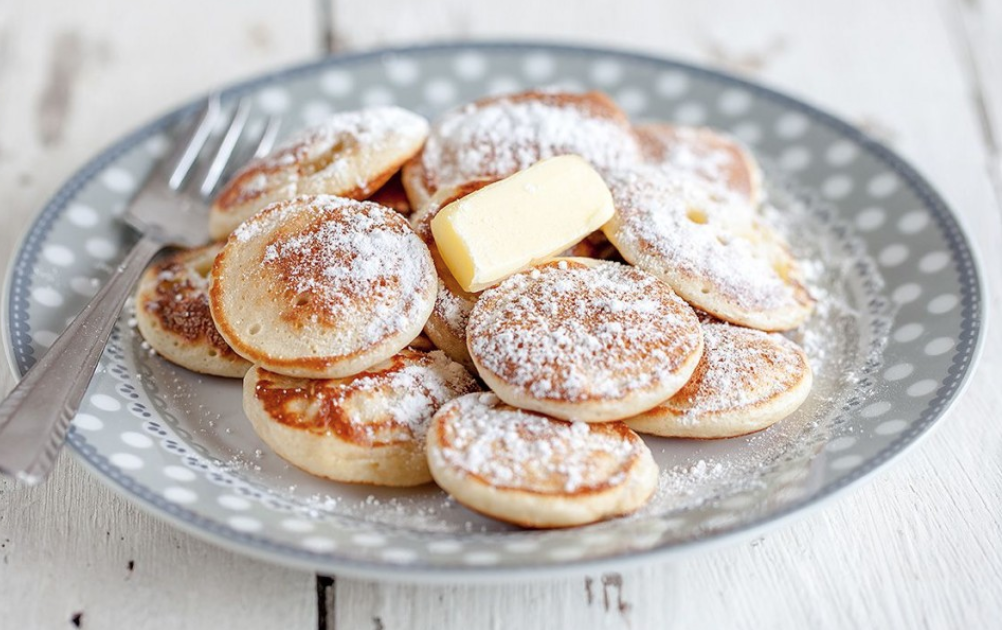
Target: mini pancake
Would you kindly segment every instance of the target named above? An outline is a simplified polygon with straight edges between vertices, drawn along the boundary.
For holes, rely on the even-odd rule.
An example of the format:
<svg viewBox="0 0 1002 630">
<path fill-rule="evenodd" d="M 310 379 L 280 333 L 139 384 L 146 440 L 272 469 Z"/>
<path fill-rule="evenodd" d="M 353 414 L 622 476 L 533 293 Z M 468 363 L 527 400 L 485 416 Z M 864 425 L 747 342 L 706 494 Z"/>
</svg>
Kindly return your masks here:
<svg viewBox="0 0 1002 630">
<path fill-rule="evenodd" d="M 597 92 L 580 94 L 552 91 L 530 91 L 512 95 L 488 98 L 451 110 L 435 123 L 422 152 L 404 166 L 403 181 L 413 208 L 420 209 L 438 190 L 480 179 L 498 180 L 522 170 L 545 158 L 567 154 L 578 154 L 600 171 L 626 167 L 641 161 L 639 144 L 626 116 L 607 95 Z"/>
<path fill-rule="evenodd" d="M 472 311 L 467 330 L 468 350 L 482 379 L 506 403 L 560 418 L 590 422 L 603 422 L 630 417 L 651 408 L 673 395 L 688 381 L 702 354 L 703 339 L 695 312 L 664 283 L 641 270 L 614 262 L 585 259 L 564 259 L 551 261 L 514 275 L 482 294 Z"/>
<path fill-rule="evenodd" d="M 494 518 L 525 527 L 550 528 L 582 525 L 634 512 L 649 500 L 657 487 L 658 469 L 648 448 L 638 436 L 621 422 L 597 424 L 572 423 L 505 405 L 491 393 L 464 395 L 443 406 L 433 418 L 427 440 L 429 466 L 436 483 L 463 505 Z"/>
<path fill-rule="evenodd" d="M 171 362 L 196 372 L 219 376 L 241 378 L 252 365 L 233 351 L 218 331 L 211 317 L 208 297 L 209 273 L 215 257 L 222 247 L 220 243 L 188 250 L 175 250 L 161 257 L 145 271 L 139 283 L 135 299 L 135 309 L 137 326 L 142 336 L 156 352 Z"/>
<path fill-rule="evenodd" d="M 419 151 L 428 134 L 428 122 L 420 116 L 398 107 L 376 107 L 334 114 L 326 122 L 301 132 L 268 155 L 251 161 L 235 174 L 220 193 L 211 208 L 209 218 L 209 231 L 212 238 L 223 239 L 242 222 L 269 204 L 304 194 L 329 194 L 355 199 L 365 199 L 378 190 L 409 159 Z"/>
<path fill-rule="evenodd" d="M 666 437 L 699 438 L 723 438 L 739 436 L 765 429 L 794 412 L 806 399 L 812 387 L 812 371 L 803 350 L 794 342 L 781 335 L 716 322 L 702 324 L 704 335 L 704 354 L 690 381 L 674 396 L 655 408 L 625 421 L 635 431 Z"/>
<path fill-rule="evenodd" d="M 768 331 L 789 330 L 803 323 L 813 310 L 814 301 L 804 286 L 798 264 L 781 238 L 763 223 L 750 206 L 714 194 L 699 183 L 685 178 L 672 178 L 653 167 L 639 167 L 607 177 L 616 207 L 616 214 L 602 229 L 626 260 L 663 280 L 693 306 L 732 323 Z"/>
<path fill-rule="evenodd" d="M 415 486 L 431 481 L 424 444 L 429 421 L 440 406 L 457 396 L 479 390 L 476 380 L 462 367 L 438 351 L 427 353 L 407 349 L 364 373 L 341 379 L 304 379 L 281 376 L 255 365 L 244 379 L 243 400 L 244 410 L 258 436 L 282 458 L 311 474 L 339 481 L 392 486 Z"/>
<path fill-rule="evenodd" d="M 433 261 L 427 247 L 397 212 L 373 203 L 323 195 L 302 197 L 274 204 L 245 222 L 232 235 L 214 263 L 209 297 L 212 315 L 221 334 L 239 355 L 273 372 L 308 378 L 339 378 L 361 372 L 399 352 L 419 334 L 434 305 L 437 284 Z"/>
<path fill-rule="evenodd" d="M 645 161 L 674 176 L 691 177 L 707 185 L 717 194 L 732 194 L 747 201 L 753 209 L 761 204 L 761 170 L 751 153 L 736 139 L 709 128 L 677 126 L 661 123 L 651 123 L 636 126 L 635 130 L 644 154 Z"/>
<path fill-rule="evenodd" d="M 451 358 L 472 370 L 476 370 L 467 348 L 466 330 L 470 314 L 480 294 L 466 292 L 457 282 L 442 259 L 433 243 L 430 248 L 438 277 L 438 289 L 433 309 L 424 327 L 424 332 L 434 345 L 441 349 Z"/>
<path fill-rule="evenodd" d="M 430 248 L 439 280 L 434 308 L 425 326 L 425 334 L 452 359 L 461 363 L 471 370 L 475 370 L 466 345 L 466 328 L 470 312 L 480 295 L 463 290 L 438 253 L 431 230 L 430 223 L 440 210 L 449 204 L 491 183 L 494 180 L 476 180 L 462 185 L 446 188 L 437 192 L 429 202 L 411 216 L 411 226 Z"/>
</svg>

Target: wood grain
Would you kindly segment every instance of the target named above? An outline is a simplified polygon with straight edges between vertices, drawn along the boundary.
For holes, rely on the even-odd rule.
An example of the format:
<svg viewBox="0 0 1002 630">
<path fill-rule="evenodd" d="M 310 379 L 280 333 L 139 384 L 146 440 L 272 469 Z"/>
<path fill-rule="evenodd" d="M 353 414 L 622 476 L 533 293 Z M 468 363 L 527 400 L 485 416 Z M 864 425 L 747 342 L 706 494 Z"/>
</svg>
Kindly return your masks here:
<svg viewBox="0 0 1002 630">
<path fill-rule="evenodd" d="M 284 10 L 266 1 L 242 2 L 239 15 L 230 14 L 230 6 L 192 1 L 140 4 L 118 0 L 79 3 L 48 0 L 41 2 L 0 2 L 0 196 L 3 200 L 4 229 L 0 231 L 0 267 L 4 271 L 16 239 L 53 190 L 98 149 L 158 113 L 215 86 L 311 56 L 317 47 L 311 19 L 312 1 L 283 2 Z M 48 483 L 30 489 L 0 478 L 0 628 L 46 628 L 88 628 L 273 627 L 312 628 L 317 624 L 315 576 L 254 561 L 200 541 L 149 516 L 104 487 L 67 453 L 63 453 Z M 14 381 L 5 366 L 0 372 L 0 391 L 10 390 Z"/>
</svg>

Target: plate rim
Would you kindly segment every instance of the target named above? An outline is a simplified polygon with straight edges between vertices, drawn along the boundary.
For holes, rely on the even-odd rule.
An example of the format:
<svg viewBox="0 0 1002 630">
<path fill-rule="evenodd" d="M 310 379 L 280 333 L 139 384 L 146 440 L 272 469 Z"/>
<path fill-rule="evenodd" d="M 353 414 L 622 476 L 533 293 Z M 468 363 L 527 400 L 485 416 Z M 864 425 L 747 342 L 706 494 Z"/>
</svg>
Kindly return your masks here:
<svg viewBox="0 0 1002 630">
<path fill-rule="evenodd" d="M 413 583 L 419 577 L 439 584 L 471 579 L 479 583 L 556 577 L 609 566 L 624 567 L 668 559 L 753 536 L 803 516 L 865 481 L 869 481 L 932 433 L 969 386 L 984 350 L 988 317 L 987 289 L 979 249 L 969 236 L 963 221 L 917 169 L 880 141 L 842 119 L 806 101 L 734 74 L 652 53 L 614 47 L 539 40 L 441 41 L 437 42 L 332 55 L 304 63 L 295 64 L 230 83 L 216 91 L 226 100 L 267 85 L 315 72 L 386 56 L 445 53 L 463 51 L 546 51 L 594 56 L 604 55 L 685 72 L 744 89 L 806 115 L 813 121 L 824 124 L 869 152 L 903 180 L 943 229 L 945 239 L 970 256 L 969 285 L 959 289 L 969 294 L 961 320 L 959 347 L 964 343 L 970 350 L 956 353 L 950 368 L 962 370 L 955 387 L 942 401 L 932 398 L 927 409 L 936 409 L 916 430 L 898 437 L 852 473 L 766 517 L 732 529 L 652 549 L 630 550 L 612 556 L 571 560 L 540 565 L 494 566 L 470 566 L 458 564 L 442 567 L 354 559 L 310 552 L 289 555 L 287 545 L 266 542 L 262 537 L 221 535 L 179 516 L 106 473 L 71 441 L 73 454 L 94 475 L 114 491 L 151 514 L 190 534 L 229 550 L 287 566 L 354 577 Z M 14 353 L 15 331 L 13 325 L 11 295 L 19 261 L 32 240 L 45 237 L 49 226 L 87 181 L 150 135 L 166 128 L 199 107 L 204 97 L 199 97 L 155 117 L 101 149 L 72 174 L 43 205 L 20 236 L 11 253 L 0 300 L 0 315 L 7 361 L 17 379 L 23 374 Z"/>
</svg>

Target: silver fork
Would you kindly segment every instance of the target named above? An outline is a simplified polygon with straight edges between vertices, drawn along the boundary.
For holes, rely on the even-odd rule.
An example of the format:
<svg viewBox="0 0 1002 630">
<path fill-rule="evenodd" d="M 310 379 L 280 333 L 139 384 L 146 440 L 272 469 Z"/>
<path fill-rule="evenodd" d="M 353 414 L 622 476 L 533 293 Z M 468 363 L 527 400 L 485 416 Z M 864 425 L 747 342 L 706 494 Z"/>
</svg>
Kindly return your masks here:
<svg viewBox="0 0 1002 630">
<path fill-rule="evenodd" d="M 160 161 L 130 203 L 123 220 L 142 235 L 102 288 L 0 405 L 0 470 L 30 484 L 40 482 L 51 469 L 73 418 L 87 389 L 115 323 L 127 298 L 145 267 L 159 251 L 170 245 L 195 246 L 206 242 L 208 201 L 226 170 L 242 135 L 250 112 L 250 101 L 243 100 L 238 103 L 214 155 L 196 178 L 192 176 L 214 127 L 223 115 L 219 96 L 211 96 L 184 141 L 176 143 L 169 156 Z M 277 134 L 278 119 L 270 118 L 253 150 L 255 157 L 268 153 Z"/>
</svg>

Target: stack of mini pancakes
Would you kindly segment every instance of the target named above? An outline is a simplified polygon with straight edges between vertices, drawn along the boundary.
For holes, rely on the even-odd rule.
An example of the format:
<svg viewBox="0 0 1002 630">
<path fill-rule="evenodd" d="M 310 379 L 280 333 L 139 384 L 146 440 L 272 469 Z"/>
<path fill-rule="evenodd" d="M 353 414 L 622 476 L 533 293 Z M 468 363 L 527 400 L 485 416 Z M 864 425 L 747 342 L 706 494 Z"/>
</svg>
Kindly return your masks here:
<svg viewBox="0 0 1002 630">
<path fill-rule="evenodd" d="M 780 332 L 797 328 L 814 307 L 787 246 L 760 218 L 761 174 L 751 154 L 734 140 L 708 129 L 652 124 L 634 126 L 606 95 L 533 91 L 478 101 L 451 111 L 431 126 L 420 116 L 391 106 L 337 114 L 240 170 L 221 193 L 211 211 L 209 233 L 217 242 L 195 250 L 170 252 L 148 270 L 137 289 L 137 321 L 142 335 L 164 358 L 196 372 L 244 379 L 244 410 L 258 436 L 279 455 L 306 472 L 343 482 L 409 487 L 434 480 L 460 503 L 501 520 L 529 527 L 558 527 L 584 524 L 635 511 L 653 495 L 659 473 L 650 451 L 636 432 L 676 438 L 726 438 L 762 430 L 796 410 L 809 393 L 813 376 L 803 351 Z M 562 154 L 580 154 L 605 178 L 616 204 L 614 218 L 559 257 L 511 275 L 478 295 L 462 290 L 439 255 L 429 226 L 437 212 L 455 200 L 545 159 Z"/>
</svg>

